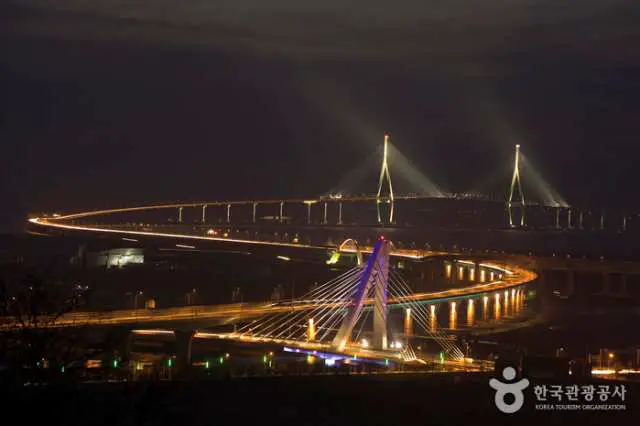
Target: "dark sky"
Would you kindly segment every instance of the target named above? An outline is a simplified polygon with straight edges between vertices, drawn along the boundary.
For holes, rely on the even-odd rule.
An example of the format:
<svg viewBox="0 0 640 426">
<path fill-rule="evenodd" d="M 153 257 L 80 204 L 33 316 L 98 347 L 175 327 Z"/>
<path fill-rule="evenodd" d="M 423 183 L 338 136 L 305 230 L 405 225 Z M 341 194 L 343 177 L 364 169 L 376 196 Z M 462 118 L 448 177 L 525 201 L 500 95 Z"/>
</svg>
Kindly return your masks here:
<svg viewBox="0 0 640 426">
<path fill-rule="evenodd" d="M 389 131 L 397 148 L 421 171 L 449 191 L 465 191 L 509 165 L 513 144 L 520 142 L 527 157 L 547 180 L 570 204 L 639 205 L 637 196 L 640 129 L 640 3 L 636 0 L 446 0 L 383 1 L 217 0 L 0 0 L 0 230 L 16 229 L 26 212 L 140 203 L 153 201 L 313 195 L 329 190 L 381 144 L 383 132 Z M 361 190 L 375 192 L 375 180 Z"/>
</svg>

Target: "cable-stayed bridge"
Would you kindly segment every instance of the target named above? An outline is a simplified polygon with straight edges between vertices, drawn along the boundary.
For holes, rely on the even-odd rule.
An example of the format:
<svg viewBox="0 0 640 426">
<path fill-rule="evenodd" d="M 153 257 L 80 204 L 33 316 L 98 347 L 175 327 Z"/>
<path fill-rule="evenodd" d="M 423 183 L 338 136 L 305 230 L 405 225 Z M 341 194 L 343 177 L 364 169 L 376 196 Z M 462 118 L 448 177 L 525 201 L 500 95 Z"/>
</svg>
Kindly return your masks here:
<svg viewBox="0 0 640 426">
<path fill-rule="evenodd" d="M 385 134 L 377 191 L 373 194 L 344 193 L 339 190 L 323 195 L 304 198 L 286 198 L 235 200 L 220 200 L 160 203 L 140 206 L 100 209 L 64 214 L 48 214 L 34 215 L 29 219 L 30 226 L 38 229 L 205 240 L 235 239 L 247 243 L 256 239 L 276 242 L 297 243 L 295 235 L 304 230 L 345 230 L 381 227 L 392 230 L 419 229 L 449 229 L 490 230 L 529 229 L 555 231 L 559 230 L 609 232 L 624 232 L 637 225 L 636 215 L 628 212 L 605 211 L 601 209 L 571 207 L 536 171 L 524 155 L 519 144 L 515 148 L 512 178 L 504 197 L 493 198 L 475 190 L 465 193 L 449 193 L 433 185 L 420 185 L 422 192 L 398 194 L 392 185 L 390 152 L 394 151 L 389 136 Z M 263 229 L 279 236 L 276 240 L 259 235 Z M 420 181 L 429 179 L 416 172 L 409 175 Z M 527 183 L 534 193 L 525 195 Z M 292 237 L 288 241 L 282 241 L 282 233 Z M 239 232 L 245 233 L 242 238 L 232 234 Z M 342 233 L 342 239 L 355 236 Z M 393 237 L 399 244 L 402 239 Z"/>
</svg>

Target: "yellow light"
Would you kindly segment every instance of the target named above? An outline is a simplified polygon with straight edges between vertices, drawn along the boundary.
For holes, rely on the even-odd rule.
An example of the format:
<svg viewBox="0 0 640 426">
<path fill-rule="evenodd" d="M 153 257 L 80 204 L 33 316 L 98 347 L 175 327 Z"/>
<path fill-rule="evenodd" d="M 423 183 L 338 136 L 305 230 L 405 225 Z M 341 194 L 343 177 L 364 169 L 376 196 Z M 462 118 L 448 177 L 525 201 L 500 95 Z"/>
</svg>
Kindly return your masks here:
<svg viewBox="0 0 640 426">
<path fill-rule="evenodd" d="M 615 355 L 613 354 L 615 353 L 609 352 L 608 357 L 611 359 L 613 359 Z"/>
<path fill-rule="evenodd" d="M 611 369 L 595 369 L 591 371 L 592 376 L 593 375 L 609 375 L 614 374 L 617 372 L 615 370 Z"/>
<path fill-rule="evenodd" d="M 174 331 L 169 330 L 157 329 L 135 329 L 131 331 L 133 334 L 146 335 L 174 335 Z"/>
<path fill-rule="evenodd" d="M 367 339 L 362 339 L 361 344 L 362 347 L 367 348 L 369 347 L 369 343 Z"/>
</svg>

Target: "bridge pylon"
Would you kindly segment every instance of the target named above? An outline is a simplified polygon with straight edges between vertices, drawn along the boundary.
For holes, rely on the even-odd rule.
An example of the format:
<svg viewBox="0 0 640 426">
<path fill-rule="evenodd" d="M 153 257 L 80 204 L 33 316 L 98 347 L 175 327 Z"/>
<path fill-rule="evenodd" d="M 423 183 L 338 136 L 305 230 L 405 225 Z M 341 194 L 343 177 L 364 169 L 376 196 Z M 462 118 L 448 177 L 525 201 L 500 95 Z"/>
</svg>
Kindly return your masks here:
<svg viewBox="0 0 640 426">
<path fill-rule="evenodd" d="M 525 222 L 525 200 L 521 182 L 520 171 L 520 144 L 515 144 L 515 153 L 513 174 L 508 197 L 507 206 L 510 227 L 515 227 L 513 213 L 514 207 L 519 208 L 520 214 L 519 226 L 524 228 Z M 516 184 L 517 186 L 517 198 L 513 198 L 516 192 Z"/>
<path fill-rule="evenodd" d="M 390 206 L 388 223 L 394 223 L 394 195 L 388 164 L 388 146 L 389 134 L 384 134 L 384 141 L 383 158 L 380 171 L 379 182 L 376 198 L 377 215 L 378 223 L 382 223 L 382 219 L 380 205 L 383 201 L 381 197 L 383 184 L 386 176 L 386 179 L 389 193 L 388 200 Z"/>
<path fill-rule="evenodd" d="M 365 301 L 372 295 L 374 300 L 373 313 L 373 334 L 372 345 L 373 349 L 382 350 L 387 350 L 387 318 L 388 314 L 387 299 L 388 293 L 389 259 L 390 254 L 393 249 L 393 244 L 381 237 L 375 245 L 371 256 L 363 271 L 357 291 L 352 300 L 351 304 L 331 345 L 339 351 L 343 350 L 350 341 L 353 329 L 360 318 Z"/>
</svg>

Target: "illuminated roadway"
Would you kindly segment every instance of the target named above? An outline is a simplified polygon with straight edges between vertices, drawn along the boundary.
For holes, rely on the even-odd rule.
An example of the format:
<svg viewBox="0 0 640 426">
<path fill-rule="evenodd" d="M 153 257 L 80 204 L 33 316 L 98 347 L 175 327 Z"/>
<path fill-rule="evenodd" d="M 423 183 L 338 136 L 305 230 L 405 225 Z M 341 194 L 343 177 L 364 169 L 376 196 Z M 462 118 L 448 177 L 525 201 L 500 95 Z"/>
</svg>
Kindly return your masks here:
<svg viewBox="0 0 640 426">
<path fill-rule="evenodd" d="M 272 303 L 253 303 L 195 306 L 169 308 L 152 310 L 142 309 L 122 310 L 99 312 L 74 312 L 66 314 L 56 319 L 49 317 L 43 317 L 38 320 L 38 324 L 26 325 L 41 328 L 73 327 L 82 326 L 99 326 L 184 321 L 219 320 L 228 321 L 272 314 L 310 310 L 322 306 L 332 308 L 331 304 L 327 305 L 325 301 L 295 301 Z M 389 298 L 389 305 L 401 305 L 408 302 L 433 303 L 438 303 L 451 299 L 478 296 L 482 294 L 519 286 L 535 279 L 537 275 L 533 272 L 515 265 L 509 265 L 507 270 L 498 264 L 484 263 L 484 267 L 504 271 L 503 279 L 487 283 L 479 283 L 466 287 L 432 292 L 418 293 L 399 298 Z M 5 318 L 0 318 L 0 329 L 5 330 L 21 328 L 13 319 Z M 335 302 L 335 308 L 344 307 L 344 302 Z"/>
</svg>

